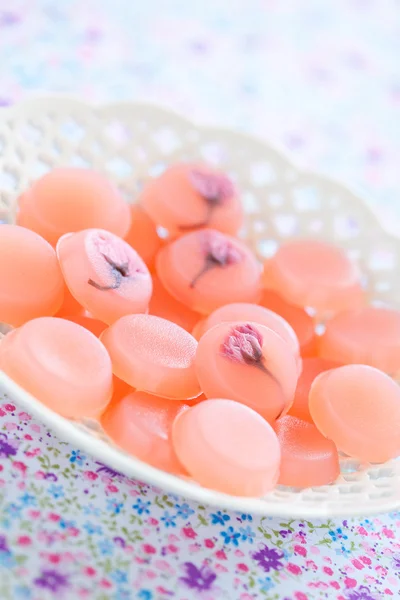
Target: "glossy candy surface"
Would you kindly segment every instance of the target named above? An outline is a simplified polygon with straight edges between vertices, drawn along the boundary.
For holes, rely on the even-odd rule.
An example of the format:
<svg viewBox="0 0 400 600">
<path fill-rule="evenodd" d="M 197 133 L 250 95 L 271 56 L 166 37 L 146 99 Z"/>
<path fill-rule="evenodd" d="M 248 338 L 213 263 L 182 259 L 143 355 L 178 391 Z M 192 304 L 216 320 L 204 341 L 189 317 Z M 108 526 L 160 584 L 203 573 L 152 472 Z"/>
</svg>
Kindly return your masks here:
<svg viewBox="0 0 400 600">
<path fill-rule="evenodd" d="M 90 332 L 79 325 L 70 321 L 53 317 L 42 317 L 28 322 L 6 336 L 0 345 L 0 368 L 19 385 L 49 407 L 64 416 L 70 418 L 97 417 L 104 409 L 110 400 L 112 393 L 112 371 L 110 357 L 101 342 Z"/>
<path fill-rule="evenodd" d="M 277 421 L 274 426 L 281 448 L 280 476 L 277 482 L 281 485 L 303 488 L 331 484 L 336 480 L 340 473 L 338 453 L 334 443 L 323 436 L 313 424 L 291 416 L 285 416 Z"/>
<path fill-rule="evenodd" d="M 197 343 L 193 336 L 174 323 L 152 315 L 128 315 L 119 320 L 101 334 L 101 339 L 110 354 L 113 365 L 114 374 L 138 390 L 173 399 L 184 399 L 197 397 L 200 393 L 200 389 L 197 379 L 194 362 L 197 347 Z"/>
<path fill-rule="evenodd" d="M 51 245 L 55 246 L 59 238 L 64 234 L 90 228 L 102 228 L 122 237 L 128 232 L 131 220 L 129 207 L 115 186 L 104 175 L 88 169 L 70 168 L 58 168 L 51 171 L 36 181 L 19 199 L 19 211 L 17 215 L 17 223 L 38 233 L 48 241 Z"/>
<path fill-rule="evenodd" d="M 364 365 L 347 365 L 320 374 L 311 386 L 309 401 L 310 412 L 314 422 L 323 435 L 332 440 L 339 450 L 350 456 L 366 462 L 380 463 L 400 455 L 400 386 L 388 376 L 377 369 Z"/>
<path fill-rule="evenodd" d="M 287 412 L 293 400 L 298 377 L 298 364 L 289 345 L 274 331 L 258 323 L 236 322 L 232 323 L 222 323 L 213 327 L 203 335 L 199 342 L 196 357 L 196 370 L 201 389 L 208 398 L 225 397 L 245 404 L 260 413 L 269 423 Z"/>
<path fill-rule="evenodd" d="M 119 318 L 127 314 L 146 312 L 152 291 L 152 279 L 147 267 L 136 251 L 120 238 L 107 231 L 95 229 L 90 229 L 67 235 L 61 238 L 57 245 L 57 252 L 65 280 L 73 296 L 96 318 L 110 325 Z"/>
<path fill-rule="evenodd" d="M 140 202 L 153 221 L 157 224 L 167 229 L 172 236 L 178 235 L 201 228 L 210 227 L 234 235 L 242 225 L 243 217 L 243 211 L 234 186 L 227 176 L 223 173 L 201 165 L 180 164 L 169 167 L 161 176 L 147 184 L 140 197 Z"/>
<path fill-rule="evenodd" d="M 193 310 L 203 314 L 207 314 L 229 302 L 257 302 L 261 294 L 260 283 L 261 270 L 256 258 L 246 245 L 232 237 L 223 234 L 214 230 L 207 229 L 186 234 L 164 247 L 158 254 L 156 263 L 157 273 L 161 281 L 170 294 Z"/>
<path fill-rule="evenodd" d="M 25 228 L 13 225 L 0 224 L 0 321 L 16 327 L 31 319 L 42 316 L 50 316 L 55 314 L 63 302 L 64 286 L 61 272 L 54 249 L 41 237 L 35 233 Z"/>
<path fill-rule="evenodd" d="M 204 486 L 230 494 L 246 496 L 261 496 L 271 490 L 276 483 L 279 471 L 280 449 L 276 435 L 271 426 L 258 414 L 246 406 L 231 400 L 219 399 L 210 399 L 180 413 L 173 426 L 172 437 L 175 451 L 180 461 L 196 481 Z"/>
<path fill-rule="evenodd" d="M 173 422 L 177 415 L 188 407 L 182 402 L 174 401 L 137 391 L 126 396 L 109 406 L 102 417 L 101 422 L 105 431 L 115 443 L 126 451 L 156 467 L 171 472 L 178 474 L 186 473 L 185 469 L 181 466 L 174 452 L 171 441 L 171 430 Z"/>
</svg>

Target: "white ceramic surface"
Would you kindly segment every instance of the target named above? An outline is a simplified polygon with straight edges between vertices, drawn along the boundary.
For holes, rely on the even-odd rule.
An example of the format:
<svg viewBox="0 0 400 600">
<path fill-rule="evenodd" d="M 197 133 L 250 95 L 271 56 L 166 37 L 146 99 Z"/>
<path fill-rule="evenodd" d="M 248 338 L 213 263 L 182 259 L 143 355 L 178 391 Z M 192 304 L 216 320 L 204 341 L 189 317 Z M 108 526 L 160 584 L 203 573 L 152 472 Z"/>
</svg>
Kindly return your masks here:
<svg viewBox="0 0 400 600">
<path fill-rule="evenodd" d="M 92 167 L 103 171 L 117 183 L 129 201 L 134 201 L 145 180 L 160 173 L 167 164 L 182 160 L 204 160 L 228 171 L 241 190 L 247 218 L 242 235 L 261 258 L 271 255 L 280 241 L 295 237 L 312 237 L 335 242 L 343 246 L 366 274 L 366 285 L 372 301 L 400 307 L 400 241 L 384 231 L 377 218 L 361 199 L 344 187 L 316 174 L 301 172 L 273 149 L 257 140 L 232 131 L 198 127 L 173 113 L 152 106 L 129 103 L 118 103 L 95 108 L 73 99 L 61 98 L 30 100 L 0 112 L 0 220 L 12 221 L 17 196 L 33 180 L 53 167 L 66 165 Z M 250 499 L 224 495 L 150 467 L 114 447 L 93 423 L 78 423 L 67 420 L 54 413 L 20 388 L 0 371 L 0 388 L 17 404 L 41 420 L 59 435 L 125 475 L 153 483 L 164 489 L 201 502 L 251 513 L 286 516 L 294 518 L 361 515 L 400 509 L 400 459 L 382 465 L 362 465 L 350 459 L 342 459 L 342 476 L 334 485 L 302 490 L 279 487 L 262 499 Z"/>
</svg>

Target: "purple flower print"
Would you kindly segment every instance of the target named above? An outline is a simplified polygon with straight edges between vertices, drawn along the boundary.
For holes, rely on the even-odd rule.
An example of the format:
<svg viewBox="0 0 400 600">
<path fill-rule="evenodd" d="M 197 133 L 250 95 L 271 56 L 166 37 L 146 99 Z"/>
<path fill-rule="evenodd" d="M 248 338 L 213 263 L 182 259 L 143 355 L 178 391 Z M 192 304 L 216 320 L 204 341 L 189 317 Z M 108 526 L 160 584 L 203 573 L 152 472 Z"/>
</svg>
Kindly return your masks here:
<svg viewBox="0 0 400 600">
<path fill-rule="evenodd" d="M 261 549 L 256 552 L 252 554 L 252 557 L 264 571 L 268 573 L 271 570 L 281 570 L 283 567 L 282 559 L 284 555 L 282 551 L 264 545 Z"/>
<path fill-rule="evenodd" d="M 397 554 L 393 556 L 393 567 L 398 570 L 400 570 L 400 554 Z"/>
<path fill-rule="evenodd" d="M 7 458 L 11 456 L 15 456 L 17 453 L 18 443 L 13 440 L 8 440 L 7 434 L 1 433 L 0 436 L 0 458 Z"/>
<path fill-rule="evenodd" d="M 34 584 L 39 587 L 55 592 L 61 591 L 64 588 L 68 587 L 69 583 L 67 577 L 63 575 L 52 569 L 42 570 L 40 577 L 39 577 L 34 580 Z"/>
<path fill-rule="evenodd" d="M 96 461 L 96 464 L 101 466 L 95 471 L 98 473 L 102 473 L 109 476 L 110 478 L 123 479 L 124 475 L 108 466 L 100 462 Z"/>
<path fill-rule="evenodd" d="M 351 592 L 347 595 L 347 600 L 376 600 L 376 596 L 371 595 L 370 589 L 368 587 L 364 586 L 360 586 L 358 589 Z"/>
<path fill-rule="evenodd" d="M 210 568 L 205 565 L 199 568 L 192 563 L 188 562 L 182 565 L 186 572 L 186 576 L 179 579 L 184 583 L 190 588 L 194 590 L 201 591 L 206 591 L 210 590 L 217 576 Z"/>
<path fill-rule="evenodd" d="M 5 536 L 1 535 L 0 538 L 0 552 L 8 552 L 10 551 L 8 545 L 7 546 L 7 541 Z"/>
</svg>

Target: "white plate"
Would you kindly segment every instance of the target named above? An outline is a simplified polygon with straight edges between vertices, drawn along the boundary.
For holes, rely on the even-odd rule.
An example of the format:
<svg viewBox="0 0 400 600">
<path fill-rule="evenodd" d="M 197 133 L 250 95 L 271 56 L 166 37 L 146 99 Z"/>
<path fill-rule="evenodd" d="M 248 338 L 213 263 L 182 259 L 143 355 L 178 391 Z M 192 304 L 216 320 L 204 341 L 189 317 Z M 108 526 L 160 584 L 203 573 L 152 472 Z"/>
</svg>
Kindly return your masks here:
<svg viewBox="0 0 400 600">
<path fill-rule="evenodd" d="M 199 127 L 168 111 L 142 104 L 119 103 L 95 108 L 70 98 L 30 100 L 0 112 L 0 219 L 12 220 L 16 196 L 36 178 L 55 166 L 81 166 L 98 168 L 115 180 L 130 201 L 134 201 L 144 181 L 162 171 L 165 165 L 180 160 L 204 160 L 228 171 L 241 189 L 247 217 L 243 235 L 260 257 L 270 256 L 279 241 L 294 237 L 312 237 L 340 243 L 360 265 L 367 277 L 367 285 L 372 300 L 400 307 L 400 241 L 384 231 L 373 212 L 352 192 L 324 177 L 300 171 L 272 148 L 257 140 L 232 131 Z M 0 391 L 51 428 L 61 437 L 125 475 L 149 482 L 167 490 L 198 501 L 244 512 L 303 518 L 320 518 L 368 514 L 400 509 L 400 460 L 392 461 L 383 465 L 361 465 L 350 459 L 343 459 L 341 477 L 334 485 L 302 490 L 279 487 L 262 499 L 252 499 L 230 496 L 202 488 L 190 481 L 173 476 L 148 466 L 116 448 L 90 423 L 71 422 L 54 413 L 13 383 L 4 373 L 0 373 Z"/>
</svg>

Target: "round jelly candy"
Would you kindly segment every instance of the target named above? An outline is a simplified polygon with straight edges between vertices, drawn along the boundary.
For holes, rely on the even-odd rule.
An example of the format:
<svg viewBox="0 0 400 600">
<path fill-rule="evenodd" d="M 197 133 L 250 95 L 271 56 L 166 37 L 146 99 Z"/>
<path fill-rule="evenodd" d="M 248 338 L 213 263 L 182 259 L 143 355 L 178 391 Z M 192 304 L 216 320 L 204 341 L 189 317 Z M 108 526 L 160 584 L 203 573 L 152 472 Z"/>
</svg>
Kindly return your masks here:
<svg viewBox="0 0 400 600">
<path fill-rule="evenodd" d="M 277 484 L 295 487 L 311 487 L 331 484 L 338 478 L 340 471 L 338 453 L 334 443 L 323 436 L 313 424 L 291 416 L 286 416 L 281 419 L 277 420 L 274 427 L 281 447 L 281 453 L 280 474 Z"/>
<path fill-rule="evenodd" d="M 262 496 L 273 488 L 276 483 L 279 471 L 280 449 L 277 437 L 271 426 L 259 415 L 248 407 L 234 401 L 225 399 L 210 399 L 180 413 L 174 423 L 172 431 L 172 441 L 178 458 L 193 478 L 203 486 L 229 494 L 244 496 Z"/>
<path fill-rule="evenodd" d="M 112 396 L 112 370 L 110 358 L 105 348 L 93 334 L 79 325 L 70 321 L 53 317 L 42 317 L 28 322 L 5 337 L 0 344 L 0 368 L 19 385 L 50 408 L 68 418 L 97 417 L 104 409 Z"/>
<path fill-rule="evenodd" d="M 364 365 L 347 365 L 320 374 L 312 384 L 309 397 L 309 406 L 312 419 L 322 434 L 334 442 L 339 450 L 352 457 L 366 462 L 381 463 L 400 455 L 400 387 L 389 376 L 375 368 Z"/>
<path fill-rule="evenodd" d="M 170 294 L 193 310 L 204 314 L 208 314 L 228 302 L 257 302 L 260 296 L 260 267 L 255 256 L 242 242 L 214 230 L 208 229 L 189 233 L 179 238 L 163 248 L 158 252 L 156 263 L 157 273 L 161 281 Z"/>
<path fill-rule="evenodd" d="M 282 244 L 274 256 L 266 262 L 263 282 L 266 288 L 272 288 L 280 294 L 289 302 L 302 307 L 310 307 L 316 310 L 319 317 L 324 316 L 361 305 L 364 300 L 364 294 L 360 282 L 360 275 L 358 270 L 342 249 L 324 242 L 312 240 L 298 240 Z"/>
<path fill-rule="evenodd" d="M 172 447 L 171 436 L 172 425 L 178 414 L 188 407 L 183 402 L 173 401 L 145 393 L 136 391 L 124 397 L 117 403 L 110 405 L 102 416 L 101 421 L 103 427 L 108 436 L 119 446 L 127 452 L 157 468 L 177 474 L 187 473 L 179 462 Z"/>
<path fill-rule="evenodd" d="M 309 392 L 314 379 L 321 373 L 330 369 L 339 367 L 342 364 L 337 362 L 316 357 L 314 358 L 305 358 L 302 362 L 302 371 L 298 381 L 295 395 L 293 403 L 289 411 L 289 415 L 312 423 L 312 418 L 309 409 Z"/>
<path fill-rule="evenodd" d="M 157 276 L 153 276 L 153 292 L 149 306 L 149 313 L 153 315 L 158 316 L 171 321 L 190 332 L 192 331 L 195 325 L 200 320 L 200 315 L 177 300 L 169 294 Z"/>
<path fill-rule="evenodd" d="M 19 200 L 19 211 L 17 215 L 17 223 L 39 233 L 51 244 L 55 246 L 59 238 L 64 234 L 90 228 L 102 228 L 122 237 L 128 232 L 131 220 L 129 207 L 114 185 L 103 175 L 92 170 L 75 168 L 59 168 L 53 170 L 36 181 L 29 190 L 22 195 Z"/>
<path fill-rule="evenodd" d="M 326 329 L 320 340 L 320 355 L 325 358 L 337 361 L 345 364 L 352 363 L 358 363 L 373 366 L 394 376 L 400 372 L 400 311 L 391 309 L 374 307 L 370 306 L 336 315 L 333 319 L 326 323 Z"/>
<path fill-rule="evenodd" d="M 299 356 L 299 343 L 295 333 L 291 326 L 281 317 L 272 311 L 258 305 L 249 303 L 231 303 L 221 307 L 209 315 L 201 324 L 197 326 L 196 331 L 199 338 L 207 331 L 216 325 L 225 322 L 242 321 L 258 323 L 271 329 L 277 333 L 283 340 L 287 342 L 299 363 L 299 368 L 301 371 L 301 360 Z"/>
<path fill-rule="evenodd" d="M 162 240 L 158 235 L 156 227 L 154 223 L 140 205 L 134 204 L 130 206 L 131 216 L 131 224 L 130 229 L 124 239 L 130 246 L 134 248 L 144 261 L 149 269 L 153 269 L 155 257 L 162 245 Z"/>
<path fill-rule="evenodd" d="M 201 389 L 208 398 L 224 397 L 246 404 L 262 415 L 270 423 L 287 412 L 293 400 L 298 377 L 298 365 L 290 347 L 277 333 L 260 324 L 243 322 L 229 323 L 225 322 L 215 326 L 204 334 L 199 341 L 196 357 L 196 370 Z"/>
<path fill-rule="evenodd" d="M 107 324 L 100 321 L 91 317 L 84 315 L 78 315 L 76 316 L 69 316 L 64 318 L 80 325 L 91 332 L 97 337 L 100 337 L 101 333 L 107 328 Z"/>
<path fill-rule="evenodd" d="M 96 318 L 110 325 L 122 316 L 133 313 L 146 312 L 152 291 L 152 282 L 150 274 L 146 265 L 133 248 L 120 238 L 107 231 L 95 229 L 91 229 L 63 236 L 57 244 L 57 253 L 65 280 L 73 296 Z"/>
<path fill-rule="evenodd" d="M 184 399 L 197 397 L 201 393 L 196 374 L 194 362 L 197 347 L 197 343 L 193 336 L 177 325 L 154 315 L 126 315 L 117 321 L 102 334 L 101 339 L 111 356 L 114 374 L 138 390 L 173 399 Z"/>
<path fill-rule="evenodd" d="M 61 271 L 54 250 L 45 240 L 35 233 L 19 226 L 3 224 L 0 227 L 0 321 L 16 327 L 31 319 L 42 316 L 50 316 L 56 313 L 63 301 L 64 285 Z"/>
<path fill-rule="evenodd" d="M 168 230 L 170 234 L 175 235 L 206 227 L 210 227 L 234 235 L 242 225 L 243 219 L 243 213 L 241 205 L 233 184 L 225 174 L 205 166 L 186 164 L 179 164 L 168 168 L 162 175 L 148 184 L 145 188 L 140 198 L 141 204 L 154 222 Z"/>
<path fill-rule="evenodd" d="M 311 316 L 302 308 L 288 303 L 278 294 L 271 290 L 263 290 L 260 302 L 261 305 L 278 314 L 288 322 L 295 332 L 299 342 L 301 357 L 315 356 L 317 353 L 317 341 L 314 322 Z"/>
</svg>

